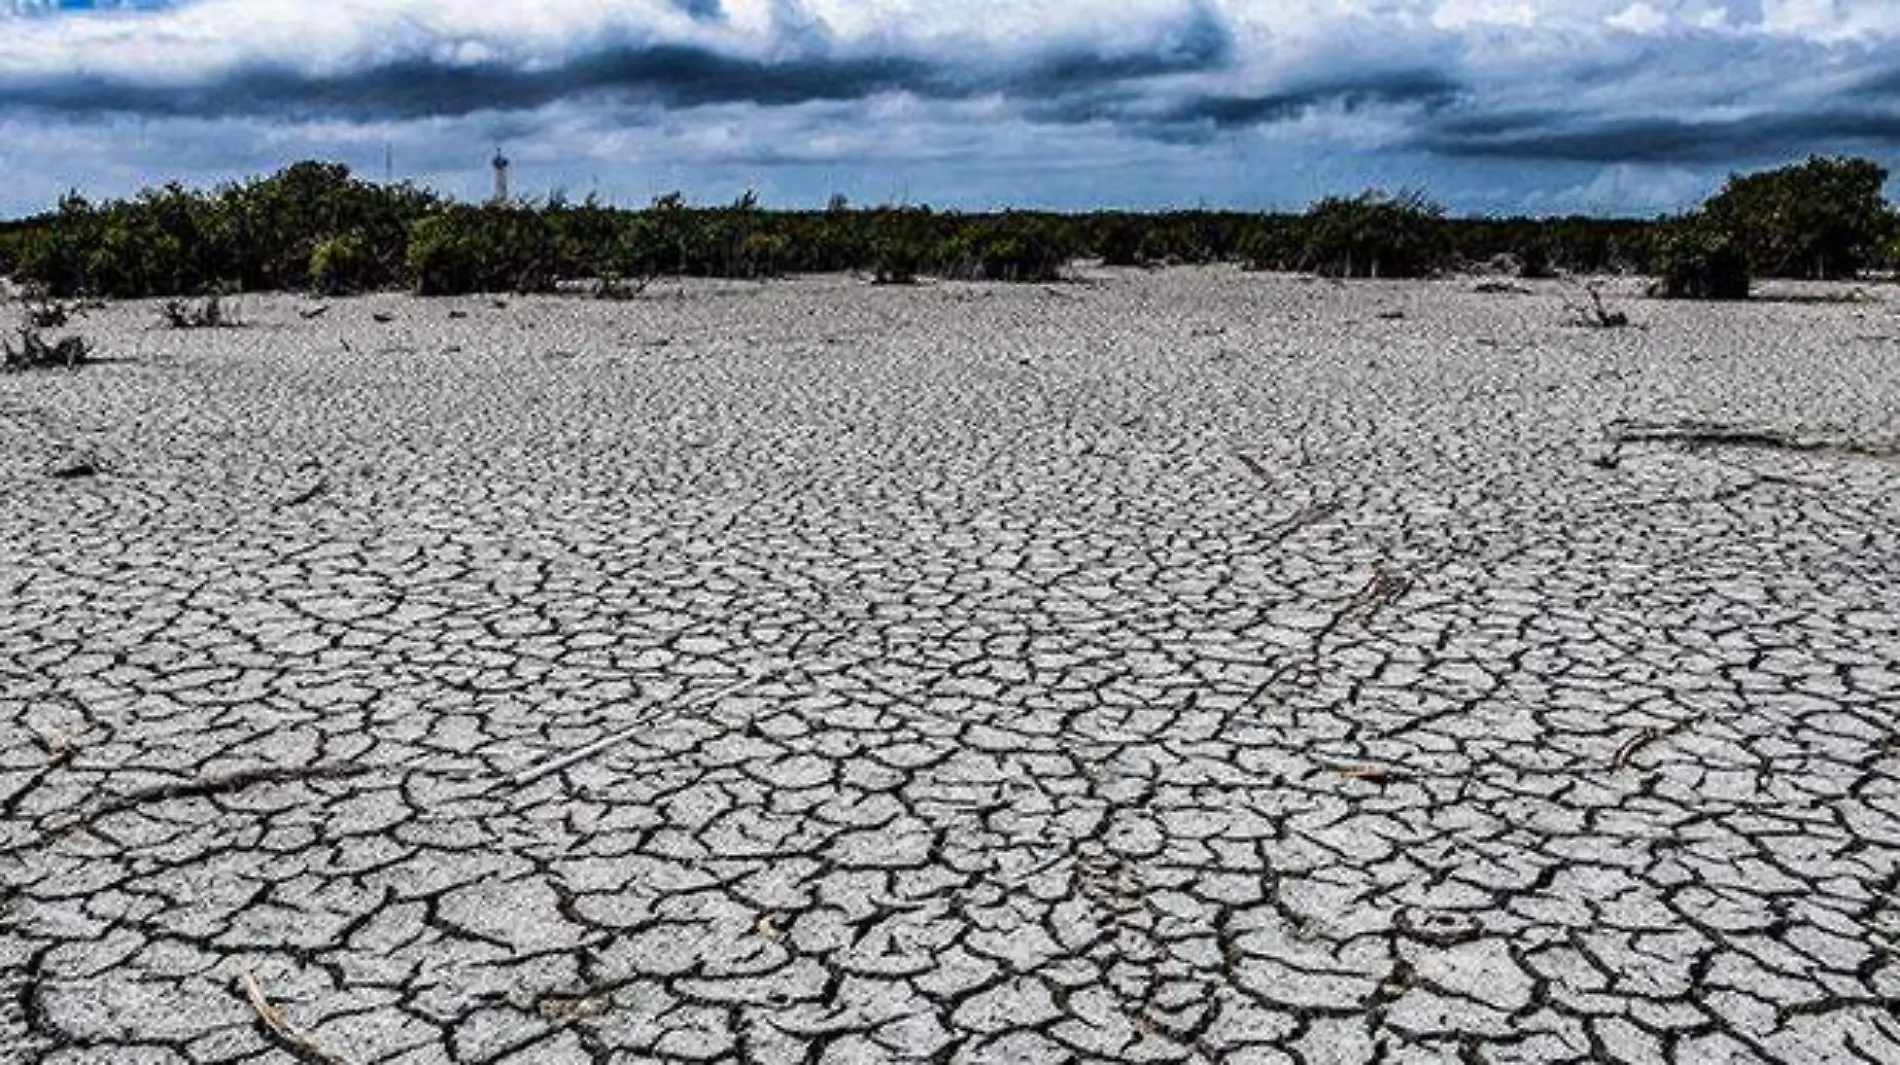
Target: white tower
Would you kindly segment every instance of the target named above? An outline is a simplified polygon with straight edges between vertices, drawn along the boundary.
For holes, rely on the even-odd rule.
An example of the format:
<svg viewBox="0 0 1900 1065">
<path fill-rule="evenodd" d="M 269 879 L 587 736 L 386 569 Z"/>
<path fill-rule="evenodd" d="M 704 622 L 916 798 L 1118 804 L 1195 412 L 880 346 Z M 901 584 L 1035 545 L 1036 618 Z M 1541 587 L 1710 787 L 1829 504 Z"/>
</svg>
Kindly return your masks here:
<svg viewBox="0 0 1900 1065">
<path fill-rule="evenodd" d="M 494 184 L 493 203 L 504 204 L 509 202 L 511 196 L 510 183 L 510 174 L 511 162 L 498 147 L 492 162 L 494 174 Z"/>
</svg>

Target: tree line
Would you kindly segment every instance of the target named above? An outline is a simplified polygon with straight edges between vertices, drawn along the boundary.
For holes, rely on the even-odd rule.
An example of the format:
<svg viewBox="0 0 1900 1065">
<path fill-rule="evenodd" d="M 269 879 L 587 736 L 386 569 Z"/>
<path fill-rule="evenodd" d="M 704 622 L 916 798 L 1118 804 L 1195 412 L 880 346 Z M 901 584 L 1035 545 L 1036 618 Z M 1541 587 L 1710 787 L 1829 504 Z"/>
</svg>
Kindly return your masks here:
<svg viewBox="0 0 1900 1065">
<path fill-rule="evenodd" d="M 859 272 L 893 284 L 928 276 L 1009 281 L 1051 281 L 1079 257 L 1127 267 L 1236 261 L 1255 269 L 1305 271 L 1340 277 L 1419 277 L 1475 263 L 1537 277 L 1563 273 L 1656 273 L 1663 294 L 1713 299 L 1744 295 L 1757 276 L 1840 278 L 1900 262 L 1900 227 L 1882 194 L 1887 171 L 1868 160 L 1817 157 L 1779 170 L 1736 176 L 1700 208 L 1679 216 L 1650 220 L 1567 218 L 1453 218 L 1420 193 L 1328 197 L 1298 215 L 1201 210 L 1148 213 L 940 212 L 924 207 L 854 207 L 837 196 L 821 211 L 768 211 L 750 194 L 729 205 L 693 206 L 677 193 L 630 211 L 589 199 L 468 205 L 413 185 L 369 182 L 337 163 L 299 162 L 273 175 L 200 192 L 174 184 L 99 204 L 71 194 L 45 215 L 0 225 L 0 270 L 55 296 L 133 298 L 292 289 L 334 294 L 404 288 L 429 296 L 487 291 L 545 292 L 564 279 L 594 279 L 606 288 L 666 276 L 761 278 L 800 273 Z"/>
</svg>

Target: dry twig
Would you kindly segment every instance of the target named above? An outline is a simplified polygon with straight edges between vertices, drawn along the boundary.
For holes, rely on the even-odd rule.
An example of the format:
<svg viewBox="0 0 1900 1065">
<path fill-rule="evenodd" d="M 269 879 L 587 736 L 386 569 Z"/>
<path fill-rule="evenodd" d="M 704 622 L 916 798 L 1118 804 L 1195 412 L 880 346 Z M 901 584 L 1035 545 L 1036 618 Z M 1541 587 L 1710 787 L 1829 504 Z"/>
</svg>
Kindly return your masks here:
<svg viewBox="0 0 1900 1065">
<path fill-rule="evenodd" d="M 270 1002 L 253 973 L 246 971 L 240 980 L 247 999 L 261 1023 L 283 1048 L 308 1065 L 349 1065 L 345 1059 L 319 1044 L 310 1036 L 290 1024 L 281 1008 Z"/>
<path fill-rule="evenodd" d="M 279 501 L 276 505 L 279 509 L 286 509 L 300 506 L 313 500 L 328 489 L 328 478 L 318 477 L 303 488 L 291 495 Z"/>
<path fill-rule="evenodd" d="M 1663 735 L 1661 730 L 1651 727 L 1639 729 L 1618 748 L 1613 760 L 1613 767 L 1618 770 L 1625 768 L 1633 757 L 1645 747 L 1652 743 Z"/>
<path fill-rule="evenodd" d="M 528 767 L 507 778 L 507 783 L 514 788 L 519 789 L 589 759 L 629 740 L 635 735 L 653 725 L 651 717 L 641 717 L 587 745 L 538 765 Z M 781 669 L 748 675 L 688 703 L 687 707 L 706 706 L 759 685 L 783 673 Z"/>
<path fill-rule="evenodd" d="M 90 809 L 74 812 L 55 831 L 72 831 L 95 824 L 104 818 L 135 809 L 146 804 L 198 798 L 208 799 L 240 792 L 256 786 L 354 778 L 371 772 L 370 767 L 352 763 L 321 763 L 316 765 L 248 768 L 221 775 L 167 783 L 143 788 L 102 801 Z"/>
<path fill-rule="evenodd" d="M 1270 485 L 1276 481 L 1272 473 L 1260 459 L 1253 455 L 1246 452 L 1235 452 L 1237 460 L 1263 482 Z"/>
<path fill-rule="evenodd" d="M 1589 307 L 1567 300 L 1566 305 L 1574 316 L 1576 323 L 1586 327 L 1602 329 L 1610 329 L 1627 327 L 1632 323 L 1626 313 L 1609 311 L 1606 307 L 1599 290 L 1594 284 L 1586 289 L 1591 302 Z"/>
</svg>

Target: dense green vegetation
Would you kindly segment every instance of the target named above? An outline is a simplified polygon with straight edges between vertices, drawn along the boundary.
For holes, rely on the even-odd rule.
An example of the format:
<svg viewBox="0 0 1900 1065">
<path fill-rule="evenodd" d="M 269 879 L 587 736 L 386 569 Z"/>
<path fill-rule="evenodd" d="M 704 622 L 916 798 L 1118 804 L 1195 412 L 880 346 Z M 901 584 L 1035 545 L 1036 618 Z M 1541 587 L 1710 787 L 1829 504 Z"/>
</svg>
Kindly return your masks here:
<svg viewBox="0 0 1900 1065">
<path fill-rule="evenodd" d="M 1721 300 L 1745 300 L 1750 293 L 1752 273 L 1748 251 L 1725 229 L 1702 214 L 1693 214 L 1663 225 L 1657 241 L 1655 294 L 1670 299 Z"/>
<path fill-rule="evenodd" d="M 1325 276 L 1348 278 L 1418 277 L 1432 273 L 1446 260 L 1448 235 L 1442 208 L 1414 191 L 1393 197 L 1371 192 L 1352 198 L 1329 197 L 1316 203 L 1306 215 L 1303 267 Z"/>
<path fill-rule="evenodd" d="M 1871 267 L 1900 267 L 1900 245 L 1895 213 L 1882 196 L 1888 172 L 1877 163 L 1859 159 L 1813 157 L 1801 164 L 1753 174 L 1731 176 L 1723 188 L 1695 211 L 1665 222 L 1657 232 L 1651 267 L 1658 276 L 1657 293 L 1668 298 L 1745 299 L 1754 277 L 1848 279 Z"/>
<path fill-rule="evenodd" d="M 695 207 L 675 193 L 638 210 L 560 200 L 478 206 L 454 203 L 415 186 L 364 181 L 339 164 L 304 162 L 272 176 L 202 192 L 171 186 L 97 205 L 74 194 L 42 217 L 0 224 L 0 269 L 57 296 L 150 297 L 293 289 L 333 294 L 406 287 L 422 294 L 547 290 L 563 279 L 600 279 L 606 292 L 620 283 L 676 275 L 758 278 L 794 273 L 856 271 L 895 284 L 926 276 L 1014 281 L 1052 281 L 1076 258 L 1095 257 L 1111 265 L 1144 266 L 1233 261 L 1258 269 L 1310 271 L 1336 277 L 1412 277 L 1475 264 L 1539 277 L 1552 273 L 1651 272 L 1663 275 L 1665 292 L 1698 297 L 1734 295 L 1738 273 L 1744 295 L 1748 275 L 1839 277 L 1891 262 L 1900 250 L 1892 213 L 1879 194 L 1886 171 L 1862 160 L 1814 159 L 1798 166 L 1733 179 L 1701 209 L 1679 220 L 1453 219 L 1420 194 L 1333 196 L 1296 215 L 1213 211 L 959 214 L 920 208 L 853 208 L 838 196 L 822 211 L 765 211 L 750 195 L 726 206 Z"/>
<path fill-rule="evenodd" d="M 1893 234 L 1893 220 L 1882 197 L 1888 171 L 1869 160 L 1815 157 L 1802 164 L 1756 174 L 1733 176 L 1722 190 L 1704 205 L 1702 213 L 1715 229 L 1726 236 L 1760 276 L 1835 279 L 1853 277 L 1874 260 L 1884 240 Z"/>
<path fill-rule="evenodd" d="M 354 240 L 366 251 L 348 282 L 360 288 L 390 287 L 404 282 L 402 255 L 413 222 L 443 208 L 440 198 L 407 185 L 384 186 L 355 179 L 339 164 L 299 163 L 272 177 L 201 193 L 173 185 L 143 192 L 133 199 L 96 205 L 76 195 L 65 197 L 55 211 L 0 237 L 9 248 L 0 254 L 21 278 L 45 285 L 53 294 L 132 297 L 301 288 L 310 277 L 314 249 L 323 241 Z"/>
</svg>

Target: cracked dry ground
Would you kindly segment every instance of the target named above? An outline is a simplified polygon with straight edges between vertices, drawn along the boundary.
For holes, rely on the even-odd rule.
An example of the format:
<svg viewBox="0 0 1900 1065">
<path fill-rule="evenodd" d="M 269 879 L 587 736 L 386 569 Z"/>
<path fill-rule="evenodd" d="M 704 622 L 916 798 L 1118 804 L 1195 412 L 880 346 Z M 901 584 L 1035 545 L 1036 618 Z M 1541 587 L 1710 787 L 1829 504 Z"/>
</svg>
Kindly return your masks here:
<svg viewBox="0 0 1900 1065">
<path fill-rule="evenodd" d="M 1350 287 L 1197 269 L 1055 287 L 875 289 L 841 280 L 685 288 L 632 302 L 359 299 L 305 321 L 293 300 L 251 302 L 244 330 L 160 333 L 149 305 L 114 306 L 85 324 L 118 363 L 0 381 L 0 874 L 0 1057 L 65 1062 L 898 1061 L 1900 1061 L 1900 490 L 1900 316 L 1891 291 L 1866 304 L 1693 307 L 1621 301 L 1646 328 L 1598 331 L 1567 325 L 1562 290 L 1485 297 L 1462 283 Z M 535 770 L 615 734 L 623 739 L 552 773 Z"/>
</svg>

